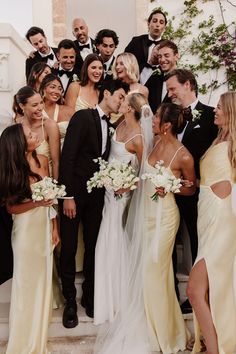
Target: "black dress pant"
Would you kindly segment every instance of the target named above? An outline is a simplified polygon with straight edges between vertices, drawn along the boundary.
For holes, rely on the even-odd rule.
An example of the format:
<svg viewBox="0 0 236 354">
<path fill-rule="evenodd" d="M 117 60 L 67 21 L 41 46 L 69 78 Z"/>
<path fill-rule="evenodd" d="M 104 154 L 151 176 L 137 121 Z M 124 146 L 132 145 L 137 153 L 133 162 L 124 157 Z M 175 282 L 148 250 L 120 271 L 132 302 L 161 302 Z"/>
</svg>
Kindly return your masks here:
<svg viewBox="0 0 236 354">
<path fill-rule="evenodd" d="M 60 222 L 61 244 L 61 249 L 60 262 L 61 270 L 62 288 L 63 294 L 66 300 L 73 299 L 76 297 L 75 279 L 76 267 L 75 257 L 77 251 L 79 222 L 82 222 L 83 228 L 84 246 L 85 248 L 83 270 L 84 276 L 84 281 L 82 285 L 83 293 L 83 300 L 88 308 L 93 309 L 94 295 L 94 280 L 95 258 L 95 251 L 96 243 L 102 217 L 102 213 L 104 201 L 104 189 L 94 189 L 89 195 L 85 189 L 78 192 L 74 199 L 76 204 L 76 217 L 72 219 L 69 218 L 63 214 L 62 206 L 61 205 Z"/>
<path fill-rule="evenodd" d="M 6 281 L 12 277 L 13 271 L 13 255 L 11 243 L 12 222 L 12 215 L 8 213 L 5 207 L 6 206 L 0 206 L 0 284 L 4 283 Z"/>
</svg>

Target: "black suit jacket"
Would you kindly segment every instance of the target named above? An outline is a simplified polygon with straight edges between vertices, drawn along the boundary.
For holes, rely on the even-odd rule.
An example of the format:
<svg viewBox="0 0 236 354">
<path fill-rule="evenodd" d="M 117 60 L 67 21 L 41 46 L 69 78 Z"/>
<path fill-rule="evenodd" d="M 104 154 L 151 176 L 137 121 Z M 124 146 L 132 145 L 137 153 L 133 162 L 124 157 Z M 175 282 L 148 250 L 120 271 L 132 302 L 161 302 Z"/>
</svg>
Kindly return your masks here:
<svg viewBox="0 0 236 354">
<path fill-rule="evenodd" d="M 182 140 L 183 145 L 187 148 L 194 158 L 194 162 L 196 177 L 200 179 L 199 164 L 200 158 L 201 158 L 217 136 L 218 130 L 217 126 L 214 123 L 214 114 L 213 107 L 208 106 L 204 104 L 199 101 L 196 106 L 195 109 L 201 113 L 200 118 L 194 121 L 189 122 L 185 130 Z"/>
<path fill-rule="evenodd" d="M 74 42 L 76 49 L 76 65 L 79 69 L 79 73 L 80 73 L 83 63 L 83 59 L 80 53 L 79 43 L 78 40 L 74 40 Z M 95 46 L 95 41 L 91 38 L 90 38 L 91 40 L 93 53 L 97 53 L 96 44 Z"/>
<path fill-rule="evenodd" d="M 106 160 L 108 158 L 110 149 L 109 124 L 107 124 L 108 133 L 107 136 L 107 141 L 105 153 L 102 156 L 102 138 L 101 121 L 97 109 L 85 109 L 76 112 L 71 119 L 67 130 L 62 151 L 60 166 L 59 181 L 66 186 L 67 196 L 76 196 L 86 192 L 86 181 L 92 177 L 95 171 L 97 171 L 99 167 L 93 160 L 101 156 Z"/>
<path fill-rule="evenodd" d="M 47 58 L 43 58 L 39 53 L 40 52 L 36 51 L 34 53 L 34 58 L 29 57 L 29 58 L 26 59 L 25 68 L 26 80 L 28 80 L 29 75 L 32 68 L 35 63 L 42 62 L 46 62 L 47 60 Z M 55 56 L 57 55 L 58 49 L 56 48 L 51 48 L 53 51 Z"/>
<path fill-rule="evenodd" d="M 128 52 L 134 54 L 137 59 L 139 66 L 140 74 L 142 70 L 147 62 L 148 56 L 149 45 L 148 44 L 148 34 L 144 34 L 146 35 L 142 35 L 134 37 L 132 39 L 125 49 L 125 52 Z"/>
<path fill-rule="evenodd" d="M 148 88 L 149 92 L 148 100 L 153 113 L 155 114 L 158 108 L 162 102 L 171 102 L 171 101 L 167 94 L 166 95 L 162 101 L 162 94 L 164 78 L 164 74 L 157 74 L 153 73 L 146 82 L 145 85 Z"/>
</svg>

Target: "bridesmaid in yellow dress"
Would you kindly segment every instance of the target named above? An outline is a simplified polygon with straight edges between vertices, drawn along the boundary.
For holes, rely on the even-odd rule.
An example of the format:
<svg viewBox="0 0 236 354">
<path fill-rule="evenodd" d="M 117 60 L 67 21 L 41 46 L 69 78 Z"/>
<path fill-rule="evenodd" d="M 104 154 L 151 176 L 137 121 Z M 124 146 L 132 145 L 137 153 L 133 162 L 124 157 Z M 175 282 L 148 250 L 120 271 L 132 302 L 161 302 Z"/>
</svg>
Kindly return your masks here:
<svg viewBox="0 0 236 354">
<path fill-rule="evenodd" d="M 99 90 L 98 88 L 103 78 L 103 62 L 100 56 L 96 54 L 89 54 L 86 58 L 83 64 L 81 71 L 81 80 L 79 81 L 72 82 L 69 87 L 65 99 L 65 103 L 70 107 L 76 111 L 89 108 L 94 108 L 98 104 Z M 76 271 L 79 272 L 83 270 L 84 247 L 82 226 L 80 222 L 78 236 L 78 244 L 76 258 Z"/>
<path fill-rule="evenodd" d="M 6 354 L 47 354 L 47 335 L 51 311 L 52 293 L 52 256 L 53 244 L 57 245 L 59 238 L 55 213 L 50 221 L 49 209 L 54 201 L 46 200 L 32 202 L 31 197 L 31 190 L 30 185 L 48 175 L 48 162 L 46 156 L 36 155 L 35 149 L 40 143 L 39 137 L 27 127 L 20 124 L 15 124 L 5 129 L 0 138 L 0 195 L 5 200 L 8 210 L 13 216 L 12 244 L 14 259 L 14 264 L 11 299 L 10 314 L 9 339 Z M 37 106 L 33 106 L 32 111 L 37 112 Z"/>
<path fill-rule="evenodd" d="M 29 128 L 39 136 L 40 143 L 37 149 L 37 153 L 45 155 L 48 159 L 49 163 L 49 171 L 51 176 L 57 180 L 58 178 L 59 159 L 60 149 L 60 136 L 58 127 L 56 122 L 53 121 L 44 116 L 43 115 L 43 100 L 40 94 L 28 86 L 23 86 L 17 93 L 14 98 L 17 105 L 17 112 L 21 114 L 21 117 L 18 122 Z M 32 108 L 36 106 L 37 105 L 37 110 L 33 111 Z"/>
<path fill-rule="evenodd" d="M 236 353 L 236 246 L 235 238 L 236 224 L 236 210 L 232 207 L 236 202 L 235 192 L 233 197 L 232 188 L 236 181 L 236 92 L 227 92 L 222 94 L 215 110 L 215 124 L 220 128 L 218 136 L 202 158 L 200 165 L 201 178 L 200 183 L 200 191 L 198 209 L 198 229 L 199 245 L 197 258 L 190 275 L 187 293 L 195 314 L 195 342 L 193 353 L 200 352 L 200 328 L 204 338 L 208 354 L 231 354 Z"/>
<path fill-rule="evenodd" d="M 52 74 L 48 74 L 43 80 L 40 86 L 40 90 L 39 91 L 44 101 L 44 111 L 47 116 L 48 117 L 53 120 L 57 123 L 60 131 L 61 147 L 62 148 L 63 143 L 67 128 L 70 120 L 75 111 L 70 107 L 63 104 L 64 99 L 63 98 L 63 87 L 60 78 Z"/>
<path fill-rule="evenodd" d="M 66 94 L 65 100 L 65 104 L 67 105 L 76 111 L 83 109 L 90 108 L 94 108 L 98 102 L 99 91 L 98 87 L 101 82 L 103 78 L 103 62 L 101 58 L 96 54 L 89 54 L 86 58 L 83 64 L 81 71 L 81 80 L 72 82 L 69 87 Z"/>
</svg>

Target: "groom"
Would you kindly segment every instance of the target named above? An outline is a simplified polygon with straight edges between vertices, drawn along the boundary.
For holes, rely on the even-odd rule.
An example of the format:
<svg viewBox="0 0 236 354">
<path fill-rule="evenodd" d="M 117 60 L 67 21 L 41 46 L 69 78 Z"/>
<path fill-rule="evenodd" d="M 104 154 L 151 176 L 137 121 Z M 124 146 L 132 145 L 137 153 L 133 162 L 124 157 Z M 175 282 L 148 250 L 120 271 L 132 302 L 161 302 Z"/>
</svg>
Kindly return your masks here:
<svg viewBox="0 0 236 354">
<path fill-rule="evenodd" d="M 79 222 L 82 221 L 85 248 L 83 269 L 85 278 L 82 286 L 83 292 L 81 303 L 89 317 L 93 317 L 94 285 L 94 268 L 95 248 L 101 220 L 104 201 L 104 189 L 94 189 L 90 195 L 87 191 L 86 183 L 98 169 L 98 164 L 93 161 L 100 156 L 104 159 L 108 158 L 110 149 L 109 126 L 107 120 L 109 113 L 118 113 L 119 108 L 129 88 L 128 85 L 118 80 L 111 80 L 104 82 L 99 94 L 99 102 L 95 109 L 86 109 L 76 112 L 70 121 L 65 138 L 60 165 L 60 182 L 66 185 L 67 196 L 72 198 L 64 200 L 61 210 L 60 220 L 61 242 L 61 255 L 60 259 L 61 269 L 62 288 L 66 303 L 63 315 L 63 325 L 67 328 L 73 328 L 78 324 L 75 281 L 75 258 L 77 247 Z"/>
</svg>

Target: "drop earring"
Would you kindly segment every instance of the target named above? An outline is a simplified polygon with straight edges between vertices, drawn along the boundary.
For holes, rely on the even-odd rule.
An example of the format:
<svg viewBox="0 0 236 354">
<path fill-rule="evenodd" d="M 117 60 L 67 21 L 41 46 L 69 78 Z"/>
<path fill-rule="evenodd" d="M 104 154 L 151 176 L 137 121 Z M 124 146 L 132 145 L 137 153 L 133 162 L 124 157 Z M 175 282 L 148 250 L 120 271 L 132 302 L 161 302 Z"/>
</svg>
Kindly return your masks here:
<svg viewBox="0 0 236 354">
<path fill-rule="evenodd" d="M 168 132 L 164 131 L 164 135 L 168 134 L 166 133 Z"/>
</svg>

